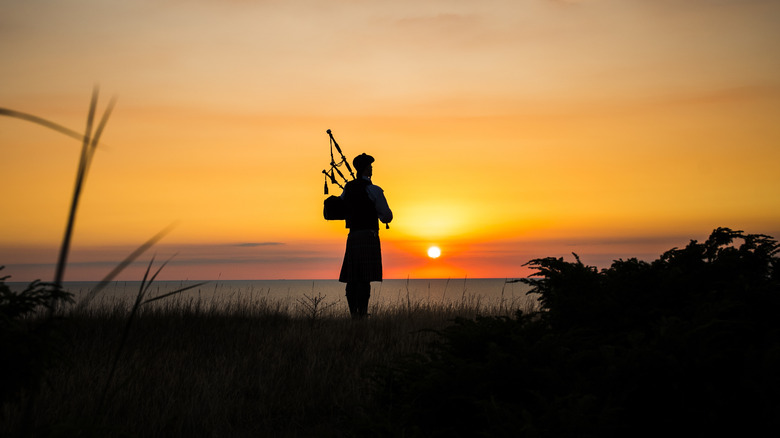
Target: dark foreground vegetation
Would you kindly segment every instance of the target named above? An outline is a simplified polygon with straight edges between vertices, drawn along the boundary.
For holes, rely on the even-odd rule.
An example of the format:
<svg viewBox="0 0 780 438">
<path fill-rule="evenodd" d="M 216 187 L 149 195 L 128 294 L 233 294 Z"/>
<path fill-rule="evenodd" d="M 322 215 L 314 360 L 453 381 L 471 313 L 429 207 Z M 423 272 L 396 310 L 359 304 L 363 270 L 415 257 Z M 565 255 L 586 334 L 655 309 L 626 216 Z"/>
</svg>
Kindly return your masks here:
<svg viewBox="0 0 780 438">
<path fill-rule="evenodd" d="M 388 435 L 421 436 L 619 437 L 632 436 L 775 436 L 780 427 L 780 273 L 777 243 L 767 236 L 716 229 L 704 243 L 692 241 L 686 248 L 669 250 L 653 263 L 622 259 L 601 272 L 580 263 L 551 258 L 533 260 L 529 264 L 537 270 L 534 278 L 525 280 L 541 298 L 542 310 L 537 313 L 519 313 L 513 318 L 480 317 L 460 320 L 440 332 L 441 336 L 426 355 L 407 360 L 378 377 L 378 408 L 371 419 Z"/>
<path fill-rule="evenodd" d="M 536 276 L 524 280 L 538 297 L 542 308 L 518 310 L 512 315 L 466 305 L 445 307 L 423 304 L 380 309 L 369 320 L 355 321 L 334 313 L 313 311 L 314 299 L 301 303 L 306 316 L 264 301 L 215 310 L 194 302 L 176 301 L 138 310 L 131 320 L 125 307 L 55 310 L 51 303 L 65 304 L 68 296 L 38 283 L 22 293 L 12 293 L 0 282 L 2 377 L 0 436 L 447 436 L 591 437 L 634 436 L 761 436 L 780 427 L 780 283 L 776 242 L 767 236 L 716 229 L 707 241 L 668 251 L 652 263 L 624 259 L 603 270 L 554 258 L 531 260 Z"/>
<path fill-rule="evenodd" d="M 37 314 L 3 319 L 2 354 L 6 381 L 13 382 L 24 375 L 25 385 L 3 386 L 4 402 L 0 417 L 0 436 L 125 436 L 146 437 L 341 436 L 360 435 L 373 407 L 373 373 L 410 354 L 422 354 L 435 335 L 430 329 L 443 329 L 456 317 L 473 317 L 479 313 L 508 313 L 507 307 L 490 309 L 468 299 L 449 305 L 406 302 L 391 306 L 372 306 L 373 315 L 368 320 L 352 321 L 344 305 L 327 306 L 315 295 L 288 306 L 261 296 L 248 302 L 232 302 L 214 307 L 207 302 L 170 297 L 132 310 L 125 303 L 87 307 L 68 306 L 51 319 L 45 306 Z M 29 294 L 14 294 L 0 282 L 0 306 L 5 314 L 13 299 Z"/>
</svg>

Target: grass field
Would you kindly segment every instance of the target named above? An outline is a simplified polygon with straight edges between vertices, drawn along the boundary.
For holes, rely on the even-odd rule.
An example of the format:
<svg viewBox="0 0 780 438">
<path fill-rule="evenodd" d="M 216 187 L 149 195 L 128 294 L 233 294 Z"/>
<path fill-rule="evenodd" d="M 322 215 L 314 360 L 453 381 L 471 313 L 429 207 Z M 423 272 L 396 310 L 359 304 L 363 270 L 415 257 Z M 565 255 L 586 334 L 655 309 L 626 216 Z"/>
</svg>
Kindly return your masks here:
<svg viewBox="0 0 780 438">
<path fill-rule="evenodd" d="M 142 308 L 126 332 L 129 314 L 125 306 L 103 306 L 67 312 L 62 324 L 56 365 L 48 371 L 38 395 L 28 403 L 23 402 L 5 406 L 1 436 L 15 436 L 31 433 L 36 436 L 91 434 L 145 436 L 345 436 L 367 427 L 363 415 L 372 407 L 372 373 L 405 356 L 423 352 L 437 330 L 449 325 L 454 318 L 512 312 L 512 308 L 483 308 L 476 299 L 468 299 L 456 304 L 407 303 L 372 309 L 373 315 L 367 320 L 351 321 L 339 306 L 315 309 L 315 295 L 291 305 L 266 300 L 211 306 L 199 301 L 170 299 L 156 302 L 154 307 Z"/>
</svg>

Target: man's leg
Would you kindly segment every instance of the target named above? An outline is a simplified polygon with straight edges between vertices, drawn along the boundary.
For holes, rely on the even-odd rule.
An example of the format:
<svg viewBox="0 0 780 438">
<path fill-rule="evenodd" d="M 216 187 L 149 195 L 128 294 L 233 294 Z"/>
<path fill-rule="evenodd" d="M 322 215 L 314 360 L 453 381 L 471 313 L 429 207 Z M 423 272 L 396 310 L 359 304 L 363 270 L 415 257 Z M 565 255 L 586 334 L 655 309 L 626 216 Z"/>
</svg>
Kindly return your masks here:
<svg viewBox="0 0 780 438">
<path fill-rule="evenodd" d="M 349 283 L 349 281 L 346 285 L 346 295 L 349 311 L 353 318 L 357 316 L 357 294 L 355 290 L 356 286 L 356 283 Z"/>
<path fill-rule="evenodd" d="M 353 318 L 362 318 L 367 315 L 368 303 L 370 296 L 370 282 L 351 282 L 346 284 L 346 295 L 350 312 Z"/>
<path fill-rule="evenodd" d="M 357 310 L 360 317 L 364 317 L 368 315 L 368 306 L 370 295 L 370 282 L 362 283 L 360 293 L 358 296 Z"/>
</svg>

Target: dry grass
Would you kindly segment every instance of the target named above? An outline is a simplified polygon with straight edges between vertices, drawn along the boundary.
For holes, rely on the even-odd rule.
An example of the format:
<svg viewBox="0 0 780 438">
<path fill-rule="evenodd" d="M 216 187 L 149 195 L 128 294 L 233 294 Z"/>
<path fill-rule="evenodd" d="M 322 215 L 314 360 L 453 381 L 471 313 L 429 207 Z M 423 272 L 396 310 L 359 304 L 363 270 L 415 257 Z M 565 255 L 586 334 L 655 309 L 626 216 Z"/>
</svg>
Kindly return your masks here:
<svg viewBox="0 0 780 438">
<path fill-rule="evenodd" d="M 33 407 L 31 429 L 41 436 L 54 430 L 67 431 L 87 430 L 107 436 L 127 433 L 134 436 L 299 436 L 348 435 L 371 404 L 371 372 L 409 354 L 423 353 L 428 342 L 454 318 L 494 313 L 500 310 L 479 305 L 479 299 L 466 297 L 457 304 L 409 302 L 373 307 L 373 315 L 368 320 L 352 321 L 340 305 L 329 306 L 314 316 L 305 302 L 277 302 L 261 296 L 253 301 L 208 302 L 203 300 L 170 298 L 139 309 L 126 341 L 122 338 L 130 312 L 125 306 L 104 304 L 71 311 L 65 321 L 60 364 L 50 371 Z M 7 408 L 1 435 L 14 436 L 21 430 L 18 408 Z M 113 377 L 109 371 L 118 350 L 120 358 Z"/>
</svg>

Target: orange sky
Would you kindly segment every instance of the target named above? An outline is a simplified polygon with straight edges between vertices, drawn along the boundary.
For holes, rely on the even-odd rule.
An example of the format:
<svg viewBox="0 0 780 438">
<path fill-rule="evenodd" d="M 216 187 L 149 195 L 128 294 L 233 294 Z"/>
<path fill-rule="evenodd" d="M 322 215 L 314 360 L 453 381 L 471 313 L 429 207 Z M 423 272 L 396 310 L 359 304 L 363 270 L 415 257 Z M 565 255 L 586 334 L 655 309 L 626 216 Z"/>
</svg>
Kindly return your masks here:
<svg viewBox="0 0 780 438">
<path fill-rule="evenodd" d="M 104 0 L 0 2 L 0 107 L 33 114 L 76 130 L 83 130 L 92 86 L 101 84 L 101 109 L 112 95 L 119 97 L 92 166 L 79 211 L 67 280 L 99 279 L 136 246 L 175 221 L 177 225 L 155 249 L 159 260 L 176 255 L 161 276 L 168 279 L 336 278 L 347 234 L 342 224 L 321 219 L 323 174 L 329 160 L 327 129 L 331 129 L 349 158 L 364 151 L 375 157 L 374 182 L 383 187 L 396 217 L 389 230 L 381 230 L 386 278 L 520 277 L 529 272 L 520 265 L 535 257 L 580 255 L 584 262 L 604 267 L 617 258 L 655 259 L 662 251 L 705 237 L 719 226 L 780 236 L 780 3 L 766 0 L 708 0 L 318 1 L 108 1 Z M 50 279 L 63 231 L 80 149 L 77 141 L 23 120 L 0 117 L 0 183 L 4 189 L 0 210 L 0 263 L 14 280 Z M 442 257 L 431 261 L 424 253 L 434 243 L 442 248 Z M 122 278 L 140 279 L 140 267 L 133 267 Z"/>
</svg>

